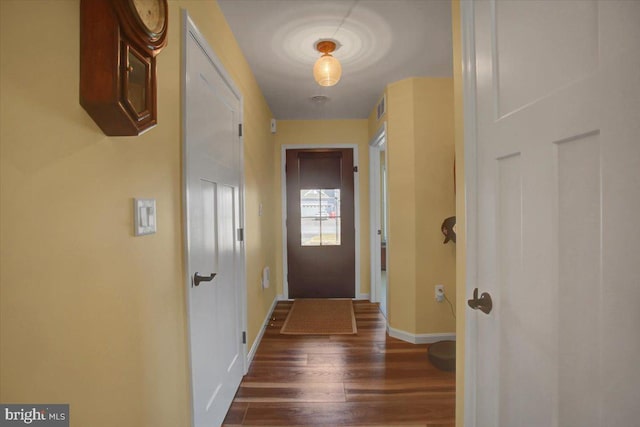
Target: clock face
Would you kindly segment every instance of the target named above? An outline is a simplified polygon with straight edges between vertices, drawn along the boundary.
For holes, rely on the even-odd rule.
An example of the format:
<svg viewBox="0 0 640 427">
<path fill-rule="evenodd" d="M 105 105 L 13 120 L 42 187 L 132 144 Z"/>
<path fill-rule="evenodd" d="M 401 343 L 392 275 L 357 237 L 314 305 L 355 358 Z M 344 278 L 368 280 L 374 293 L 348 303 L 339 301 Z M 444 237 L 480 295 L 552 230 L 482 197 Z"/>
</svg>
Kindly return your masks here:
<svg viewBox="0 0 640 427">
<path fill-rule="evenodd" d="M 159 34 L 163 29 L 166 15 L 165 4 L 164 0 L 132 0 L 135 11 L 142 23 L 151 34 Z"/>
</svg>

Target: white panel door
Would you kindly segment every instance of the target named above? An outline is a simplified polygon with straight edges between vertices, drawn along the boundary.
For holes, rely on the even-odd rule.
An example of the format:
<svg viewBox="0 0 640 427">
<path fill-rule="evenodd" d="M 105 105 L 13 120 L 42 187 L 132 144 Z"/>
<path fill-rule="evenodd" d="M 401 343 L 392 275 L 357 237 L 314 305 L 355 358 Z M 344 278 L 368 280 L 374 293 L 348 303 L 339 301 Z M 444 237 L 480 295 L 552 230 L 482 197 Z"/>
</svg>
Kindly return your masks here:
<svg viewBox="0 0 640 427">
<path fill-rule="evenodd" d="M 240 101 L 219 73 L 209 53 L 202 47 L 203 42 L 194 38 L 194 33 L 186 32 L 185 162 L 187 233 L 186 237 L 189 280 L 188 301 L 193 410 L 193 425 L 197 427 L 209 427 L 221 425 L 244 373 L 244 348 L 242 337 L 241 243 L 236 240 L 236 232 L 239 227 L 239 212 L 241 177 L 241 145 L 238 133 Z"/>
<path fill-rule="evenodd" d="M 494 309 L 488 314 L 467 307 L 467 359 L 465 425 L 481 427 L 627 427 L 639 424 L 640 410 L 640 220 L 640 1 L 532 1 L 463 1 L 463 23 L 465 34 L 465 100 L 466 144 L 469 187 L 469 256 L 468 299 L 476 288 L 491 295 Z"/>
</svg>

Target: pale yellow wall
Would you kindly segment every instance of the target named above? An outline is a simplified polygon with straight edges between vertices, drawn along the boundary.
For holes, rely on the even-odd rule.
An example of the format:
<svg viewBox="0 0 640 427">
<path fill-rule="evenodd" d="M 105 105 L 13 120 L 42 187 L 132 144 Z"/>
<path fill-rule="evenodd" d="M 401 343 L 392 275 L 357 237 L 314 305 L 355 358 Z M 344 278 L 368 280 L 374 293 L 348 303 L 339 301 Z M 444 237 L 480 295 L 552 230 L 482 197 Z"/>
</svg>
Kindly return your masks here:
<svg viewBox="0 0 640 427">
<path fill-rule="evenodd" d="M 387 267 L 388 291 L 388 319 L 391 327 L 410 333 L 416 333 L 416 194 L 414 98 L 414 79 L 407 79 L 389 85 L 387 89 L 387 135 L 388 193 L 388 234 L 387 249 L 388 263 Z"/>
<path fill-rule="evenodd" d="M 453 305 L 456 301 L 455 270 L 455 257 L 456 245 L 452 242 L 443 245 L 444 236 L 441 231 L 441 225 L 444 219 L 455 214 L 454 172 L 453 99 L 453 82 L 451 78 L 419 78 L 414 80 L 415 96 L 414 120 L 416 125 L 415 169 L 416 231 L 416 327 L 417 333 L 455 332 L 455 321 L 448 303 L 439 303 L 435 301 L 434 288 L 436 284 L 444 284 L 445 294 Z"/>
<path fill-rule="evenodd" d="M 270 225 L 275 221 L 276 193 L 272 179 L 276 166 L 267 161 L 273 152 L 273 138 L 269 132 L 270 111 L 215 1 L 170 1 L 169 44 L 158 58 L 158 126 L 140 137 L 111 138 L 104 136 L 78 103 L 79 56 L 79 0 L 1 0 L 0 5 L 0 267 L 0 402 L 56 402 L 71 403 L 71 426 L 182 426 L 190 424 L 189 381 L 181 223 L 181 164 L 180 71 L 181 29 L 180 8 L 188 8 L 195 22 L 227 68 L 244 96 L 248 306 L 250 343 L 256 335 L 276 292 L 273 288 L 263 292 L 257 286 L 262 265 L 274 265 L 276 233 Z M 157 199 L 158 233 L 134 238 L 132 231 L 132 197 L 148 197 Z M 263 202 L 265 215 L 258 218 L 258 203 Z"/>
<path fill-rule="evenodd" d="M 368 125 L 368 120 L 363 119 L 359 120 L 282 120 L 277 122 L 277 132 L 275 138 L 275 164 L 276 168 L 275 179 L 277 188 L 282 189 L 281 174 L 281 151 L 283 145 L 312 145 L 317 146 L 337 144 L 354 144 L 358 146 L 358 162 L 359 172 L 355 175 L 359 182 L 360 230 L 360 239 L 359 243 L 360 255 L 360 294 L 369 294 L 370 290 L 369 192 Z M 278 277 L 283 277 L 282 254 L 282 195 L 280 190 L 276 196 L 277 200 L 275 229 L 279 238 L 276 249 L 278 260 Z M 282 279 L 278 283 L 278 293 L 283 295 Z"/>
<path fill-rule="evenodd" d="M 460 0 L 452 0 L 452 25 L 453 59 L 454 99 L 454 127 L 456 162 L 456 233 L 457 237 L 456 250 L 456 287 L 457 291 L 456 312 L 457 321 L 456 326 L 456 427 L 463 427 L 464 423 L 464 365 L 465 343 L 466 283 L 466 193 L 464 169 L 464 137 L 463 104 L 462 55 L 460 8 Z"/>
<path fill-rule="evenodd" d="M 440 226 L 444 218 L 455 214 L 455 199 L 453 189 L 453 165 L 454 151 L 453 128 L 453 83 L 451 78 L 412 78 L 390 84 L 387 88 L 387 141 L 389 204 L 388 273 L 389 292 L 388 309 L 390 327 L 413 334 L 446 333 L 455 331 L 455 322 L 447 303 L 436 303 L 434 299 L 434 285 L 444 284 L 446 293 L 451 301 L 455 302 L 455 246 L 450 243 L 444 246 Z M 369 129 L 376 128 L 370 123 L 376 118 L 371 115 Z"/>
</svg>

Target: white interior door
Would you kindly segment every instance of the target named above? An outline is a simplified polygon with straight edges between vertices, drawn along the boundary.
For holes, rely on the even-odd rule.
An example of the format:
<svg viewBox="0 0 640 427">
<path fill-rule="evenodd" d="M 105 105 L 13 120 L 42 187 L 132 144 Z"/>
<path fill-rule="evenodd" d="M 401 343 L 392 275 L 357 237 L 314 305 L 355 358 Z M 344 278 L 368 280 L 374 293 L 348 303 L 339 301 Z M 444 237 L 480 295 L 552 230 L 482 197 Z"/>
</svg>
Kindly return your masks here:
<svg viewBox="0 0 640 427">
<path fill-rule="evenodd" d="M 465 127 L 469 189 L 469 254 L 468 299 L 474 287 L 491 295 L 494 309 L 488 314 L 467 307 L 467 360 L 465 425 L 483 427 L 574 427 L 639 425 L 640 413 L 640 222 L 640 1 L 492 1 L 462 2 L 465 48 Z"/>
<path fill-rule="evenodd" d="M 238 130 L 240 115 L 240 101 L 217 68 L 208 49 L 193 27 L 186 24 L 185 129 L 185 168 L 187 232 L 186 237 L 188 271 L 189 275 L 188 301 L 193 410 L 193 422 L 196 427 L 208 427 L 221 425 L 244 372 L 244 348 L 242 336 L 243 312 L 242 307 L 242 247 L 236 236 L 240 221 L 241 145 Z"/>
</svg>

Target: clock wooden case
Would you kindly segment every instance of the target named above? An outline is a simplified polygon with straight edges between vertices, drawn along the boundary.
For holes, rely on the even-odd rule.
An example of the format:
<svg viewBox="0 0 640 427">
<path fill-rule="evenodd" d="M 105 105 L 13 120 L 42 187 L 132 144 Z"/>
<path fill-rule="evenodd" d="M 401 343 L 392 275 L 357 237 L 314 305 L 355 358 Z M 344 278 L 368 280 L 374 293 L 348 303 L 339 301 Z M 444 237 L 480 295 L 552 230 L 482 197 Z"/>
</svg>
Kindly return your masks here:
<svg viewBox="0 0 640 427">
<path fill-rule="evenodd" d="M 111 136 L 128 136 L 137 135 L 157 125 L 157 101 L 156 56 L 167 44 L 168 10 L 167 0 L 81 0 L 80 7 L 80 103 L 105 134 Z"/>
</svg>

